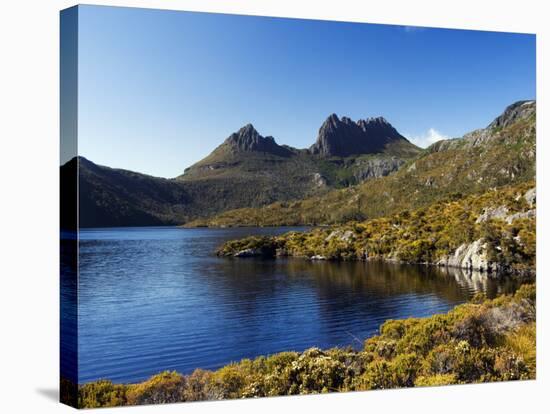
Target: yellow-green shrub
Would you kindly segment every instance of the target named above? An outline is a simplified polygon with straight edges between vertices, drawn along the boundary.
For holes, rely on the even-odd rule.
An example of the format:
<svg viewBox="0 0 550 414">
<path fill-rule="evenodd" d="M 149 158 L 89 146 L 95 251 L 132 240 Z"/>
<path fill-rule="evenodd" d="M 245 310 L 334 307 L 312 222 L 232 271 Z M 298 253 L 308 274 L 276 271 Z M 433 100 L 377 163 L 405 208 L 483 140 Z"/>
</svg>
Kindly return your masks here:
<svg viewBox="0 0 550 414">
<path fill-rule="evenodd" d="M 148 380 L 141 383 L 129 385 L 126 392 L 127 402 L 129 405 L 152 404 L 170 403 L 184 401 L 185 396 L 184 391 L 186 387 L 186 378 L 176 372 L 165 371 L 152 377 Z"/>
</svg>

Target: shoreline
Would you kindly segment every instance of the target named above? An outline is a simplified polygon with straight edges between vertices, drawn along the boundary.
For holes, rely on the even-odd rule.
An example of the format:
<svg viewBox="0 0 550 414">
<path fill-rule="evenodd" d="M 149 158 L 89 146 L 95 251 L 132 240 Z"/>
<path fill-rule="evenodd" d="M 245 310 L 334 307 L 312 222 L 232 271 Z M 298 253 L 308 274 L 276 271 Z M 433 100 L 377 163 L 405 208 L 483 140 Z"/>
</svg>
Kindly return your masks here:
<svg viewBox="0 0 550 414">
<path fill-rule="evenodd" d="M 452 264 L 444 263 L 443 259 L 433 262 L 422 262 L 406 261 L 391 257 L 389 258 L 381 256 L 341 258 L 328 257 L 318 254 L 313 254 L 312 256 L 288 254 L 288 252 L 273 251 L 270 249 L 265 249 L 261 246 L 234 251 L 225 249 L 225 244 L 217 249 L 215 253 L 219 257 L 223 257 L 229 259 L 262 259 L 267 260 L 290 259 L 300 260 L 338 263 L 345 262 L 382 262 L 391 264 L 425 266 L 431 266 L 447 270 L 460 270 L 469 275 L 477 273 L 484 275 L 490 278 L 498 279 L 502 277 L 511 277 L 523 280 L 529 280 L 535 278 L 536 274 L 536 269 L 529 268 L 523 269 L 515 269 L 499 263 L 493 262 L 488 262 L 488 266 L 481 267 L 461 266 Z M 268 238 L 273 238 L 277 236 L 264 236 Z M 247 238 L 236 241 L 245 241 Z"/>
<path fill-rule="evenodd" d="M 302 352 L 284 352 L 233 362 L 213 371 L 197 369 L 187 376 L 174 371 L 164 371 L 142 382 L 117 384 L 105 379 L 78 385 L 61 378 L 61 401 L 80 408 L 86 408 L 242 398 L 353 391 L 469 383 L 535 379 L 536 373 L 536 319 L 536 290 L 534 284 L 523 284 L 514 294 L 498 296 L 490 301 L 478 293 L 468 302 L 456 306 L 446 313 L 422 318 L 387 320 L 379 327 L 379 334 L 364 340 L 362 349 L 356 350 L 350 347 L 336 347 L 329 349 L 310 348 Z M 442 366 L 439 360 L 444 356 L 446 362 Z M 520 346 L 526 342 L 530 343 L 528 347 Z"/>
</svg>

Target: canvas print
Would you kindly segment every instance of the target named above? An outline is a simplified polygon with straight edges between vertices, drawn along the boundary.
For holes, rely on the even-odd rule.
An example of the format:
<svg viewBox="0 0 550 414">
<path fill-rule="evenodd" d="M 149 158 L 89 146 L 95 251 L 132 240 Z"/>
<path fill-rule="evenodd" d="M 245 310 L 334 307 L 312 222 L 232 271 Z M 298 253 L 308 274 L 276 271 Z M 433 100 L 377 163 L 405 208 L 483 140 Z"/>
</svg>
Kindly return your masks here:
<svg viewBox="0 0 550 414">
<path fill-rule="evenodd" d="M 77 6 L 61 11 L 61 401 L 78 408 L 86 408 L 359 391 L 536 379 L 536 107 L 535 34 L 528 34 L 96 6 Z"/>
</svg>

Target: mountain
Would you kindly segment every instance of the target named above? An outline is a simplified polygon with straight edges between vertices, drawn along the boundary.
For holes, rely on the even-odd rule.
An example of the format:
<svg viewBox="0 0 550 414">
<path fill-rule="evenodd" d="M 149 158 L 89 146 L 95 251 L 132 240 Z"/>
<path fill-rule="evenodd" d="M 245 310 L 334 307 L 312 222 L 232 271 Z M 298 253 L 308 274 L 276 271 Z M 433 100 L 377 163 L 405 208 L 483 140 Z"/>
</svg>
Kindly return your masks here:
<svg viewBox="0 0 550 414">
<path fill-rule="evenodd" d="M 229 147 L 231 151 L 238 152 L 262 152 L 283 157 L 288 157 L 292 155 L 292 151 L 288 148 L 279 145 L 275 142 L 274 138 L 270 136 L 266 137 L 261 136 L 255 129 L 252 124 L 248 124 L 237 132 L 230 135 L 226 140 L 222 146 Z"/>
<path fill-rule="evenodd" d="M 96 227 L 182 224 L 198 218 L 210 217 L 225 211 L 248 207 L 256 208 L 274 203 L 319 196 L 335 188 L 341 188 L 394 172 L 409 159 L 421 150 L 408 142 L 388 123 L 380 118 L 355 123 L 344 117 L 342 122 L 354 125 L 364 135 L 355 137 L 352 129 L 338 131 L 338 136 L 328 138 L 331 143 L 341 140 L 346 149 L 357 140 L 362 140 L 363 144 L 357 144 L 354 151 L 322 155 L 306 149 L 298 149 L 278 144 L 273 137 L 261 135 L 252 124 L 248 124 L 230 135 L 209 155 L 185 170 L 183 174 L 173 179 L 161 178 L 126 170 L 98 165 L 83 157 L 75 158 L 60 169 L 62 177 L 70 177 L 78 167 L 79 175 L 80 227 Z M 396 151 L 403 144 L 407 151 Z"/>
<path fill-rule="evenodd" d="M 477 194 L 496 188 L 530 181 L 535 179 L 536 143 L 536 101 L 521 101 L 511 105 L 487 127 L 473 131 L 460 138 L 440 141 L 435 143 L 415 157 L 410 159 L 396 172 L 387 176 L 377 177 L 345 189 L 334 189 L 324 194 L 295 202 L 272 204 L 259 209 L 249 208 L 225 212 L 206 220 L 199 220 L 190 224 L 214 226 L 249 225 L 280 225 L 327 224 L 385 216 L 401 211 L 423 207 L 446 197 L 457 198 L 470 194 Z M 337 127 L 340 123 L 331 117 Z M 339 120 L 344 124 L 348 122 Z"/>
<path fill-rule="evenodd" d="M 261 180 L 263 188 L 268 191 L 275 186 L 279 189 L 272 197 L 277 200 L 293 199 L 315 194 L 328 188 L 336 188 L 355 184 L 369 178 L 383 176 L 397 170 L 406 160 L 419 153 L 420 149 L 407 141 L 386 120 L 382 129 L 376 121 L 384 118 L 378 118 L 362 121 L 357 124 L 345 117 L 340 121 L 336 115 L 331 115 L 321 128 L 318 140 L 309 150 L 305 150 L 277 144 L 273 137 L 260 135 L 252 125 L 248 124 L 230 136 L 208 156 L 187 169 L 178 179 L 188 182 L 198 180 L 221 179 L 240 180 L 244 178 Z M 335 148 L 349 148 L 349 151 L 325 151 L 321 153 L 314 149 L 321 142 L 329 143 Z M 332 119 L 340 125 L 333 130 L 332 135 L 327 132 Z M 351 150 L 351 145 L 355 145 L 355 150 Z M 357 131 L 361 132 L 361 136 L 357 135 Z M 388 134 L 381 133 L 384 129 Z"/>
<path fill-rule="evenodd" d="M 321 126 L 316 143 L 310 147 L 309 151 L 322 157 L 348 157 L 354 155 L 380 153 L 396 155 L 414 155 L 418 154 L 418 148 L 412 144 L 404 137 L 388 122 L 382 117 L 370 118 L 356 122 L 347 117 L 338 118 L 337 114 L 331 114 Z"/>
<path fill-rule="evenodd" d="M 61 167 L 61 176 L 72 173 L 71 165 L 78 163 L 79 187 L 79 227 L 145 226 L 150 225 L 178 224 L 187 220 L 190 216 L 188 211 L 191 204 L 191 196 L 188 190 L 174 180 L 155 177 L 126 170 L 113 168 L 97 165 L 83 157 L 78 157 Z"/>
</svg>

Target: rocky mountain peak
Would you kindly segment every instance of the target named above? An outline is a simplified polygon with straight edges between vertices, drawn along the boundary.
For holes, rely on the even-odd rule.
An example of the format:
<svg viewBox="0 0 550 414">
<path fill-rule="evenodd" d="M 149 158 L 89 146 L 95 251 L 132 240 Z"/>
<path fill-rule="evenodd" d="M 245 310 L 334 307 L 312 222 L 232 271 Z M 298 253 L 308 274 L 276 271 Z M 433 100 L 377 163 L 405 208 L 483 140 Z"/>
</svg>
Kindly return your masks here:
<svg viewBox="0 0 550 414">
<path fill-rule="evenodd" d="M 363 122 L 369 124 L 389 125 L 389 123 L 384 117 L 380 116 L 376 117 L 370 117 L 364 120 L 360 120 L 360 122 Z"/>
<path fill-rule="evenodd" d="M 331 114 L 321 126 L 316 143 L 309 149 L 311 153 L 326 157 L 335 156 L 345 156 L 374 153 L 381 152 L 387 144 L 397 140 L 406 140 L 385 118 L 381 117 L 368 118 L 355 122 L 348 117 L 343 116 L 340 120 L 336 114 Z"/>
<path fill-rule="evenodd" d="M 261 137 L 260 135 L 251 123 L 248 123 L 237 131 L 237 132 L 231 135 L 231 137 L 236 135 L 238 137 L 244 140 L 254 141 L 259 139 Z"/>
<path fill-rule="evenodd" d="M 384 117 L 373 117 L 358 121 L 358 125 L 367 135 L 374 136 L 378 139 L 387 143 L 394 140 L 405 139 Z"/>
<path fill-rule="evenodd" d="M 230 146 L 233 151 L 240 152 L 249 152 L 253 151 L 258 152 L 264 152 L 282 156 L 289 156 L 289 150 L 277 144 L 272 136 L 262 137 L 250 122 L 234 133 L 229 136 L 223 144 Z"/>
<path fill-rule="evenodd" d="M 341 118 L 341 122 L 347 125 L 351 125 L 355 122 L 353 121 L 348 117 L 344 116 Z"/>
<path fill-rule="evenodd" d="M 504 128 L 516 122 L 521 119 L 525 119 L 527 118 L 536 112 L 536 100 L 526 100 L 516 102 L 508 106 L 503 113 L 494 120 L 488 127 L 488 129 L 497 128 Z"/>
</svg>

